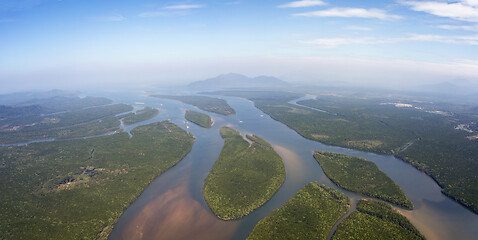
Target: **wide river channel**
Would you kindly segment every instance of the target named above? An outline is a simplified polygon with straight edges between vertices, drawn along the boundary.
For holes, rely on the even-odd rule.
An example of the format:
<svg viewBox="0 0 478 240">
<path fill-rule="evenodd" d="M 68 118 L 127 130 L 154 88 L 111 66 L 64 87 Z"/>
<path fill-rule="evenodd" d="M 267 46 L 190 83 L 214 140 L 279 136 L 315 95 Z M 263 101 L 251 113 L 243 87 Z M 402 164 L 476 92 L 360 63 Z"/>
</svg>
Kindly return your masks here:
<svg viewBox="0 0 478 240">
<path fill-rule="evenodd" d="M 144 92 L 119 92 L 106 94 L 117 102 L 129 103 L 137 107 L 148 106 L 160 109 L 159 115 L 153 119 L 127 127 L 126 132 L 139 125 L 162 120 L 169 120 L 193 134 L 196 138 L 191 151 L 181 162 L 158 177 L 148 186 L 135 202 L 128 207 L 113 230 L 110 239 L 196 239 L 244 239 L 250 234 L 256 223 L 289 200 L 298 190 L 311 181 L 316 181 L 344 192 L 355 201 L 363 196 L 345 191 L 335 186 L 324 174 L 320 166 L 314 159 L 312 153 L 317 149 L 366 158 L 374 163 L 400 186 L 414 205 L 414 210 L 397 209 L 404 215 L 429 239 L 478 239 L 478 216 L 442 194 L 438 185 L 428 176 L 393 156 L 377 154 L 321 144 L 304 138 L 283 124 L 272 119 L 255 107 L 251 101 L 240 98 L 219 96 L 227 101 L 235 110 L 236 114 L 232 116 L 224 116 L 199 110 L 193 106 L 176 101 L 150 97 Z M 272 199 L 249 215 L 239 220 L 231 221 L 224 221 L 217 219 L 208 207 L 203 197 L 202 191 L 204 180 L 220 153 L 223 143 L 219 130 L 221 126 L 229 126 L 238 130 L 243 134 L 253 133 L 270 142 L 283 159 L 286 169 L 286 180 Z M 184 112 L 188 109 L 193 109 L 211 115 L 214 121 L 213 127 L 206 129 L 185 121 Z M 171 94 L 170 90 L 157 93 Z M 192 94 L 183 91 L 182 94 Z"/>
</svg>

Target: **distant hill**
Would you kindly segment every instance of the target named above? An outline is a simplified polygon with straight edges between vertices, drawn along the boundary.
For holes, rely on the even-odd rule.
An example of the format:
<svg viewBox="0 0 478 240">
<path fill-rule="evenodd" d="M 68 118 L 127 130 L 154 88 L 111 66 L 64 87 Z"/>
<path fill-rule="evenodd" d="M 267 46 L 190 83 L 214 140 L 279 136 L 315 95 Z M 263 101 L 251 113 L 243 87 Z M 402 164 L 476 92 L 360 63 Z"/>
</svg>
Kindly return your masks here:
<svg viewBox="0 0 478 240">
<path fill-rule="evenodd" d="M 102 105 L 111 104 L 112 100 L 106 98 L 98 97 L 91 97 L 89 96 L 81 98 L 76 96 L 53 96 L 55 97 L 46 98 L 32 99 L 28 101 L 17 104 L 16 106 L 23 106 L 38 105 L 53 112 L 64 111 L 69 111 L 82 109 L 90 107 L 98 106 Z"/>
<path fill-rule="evenodd" d="M 444 93 L 452 95 L 456 95 L 473 94 L 477 92 L 478 90 L 478 86 L 474 83 L 464 80 L 458 80 L 454 81 L 448 81 L 432 84 L 427 85 L 423 85 L 417 88 L 417 90 L 425 92 L 440 93 Z"/>
<path fill-rule="evenodd" d="M 233 88 L 262 88 L 281 87 L 288 86 L 288 83 L 277 78 L 270 76 L 260 76 L 252 78 L 240 74 L 232 73 L 227 74 L 223 74 L 216 77 L 204 80 L 193 82 L 187 86 L 191 88 L 210 89 Z"/>
<path fill-rule="evenodd" d="M 439 83 L 426 85 L 422 86 L 422 90 L 425 91 L 430 92 L 447 93 L 451 93 L 451 94 L 462 91 L 465 89 L 463 87 L 458 85 L 451 82 L 441 82 Z"/>
<path fill-rule="evenodd" d="M 14 105 L 22 103 L 33 100 L 34 99 L 42 99 L 55 97 L 60 96 L 71 97 L 75 97 L 77 96 L 81 93 L 77 91 L 67 91 L 54 89 L 54 90 L 47 91 L 29 92 L 18 92 L 14 93 L 2 94 L 0 96 L 0 104 L 3 105 Z"/>
<path fill-rule="evenodd" d="M 21 107 L 16 107 L 0 105 L 0 118 L 1 120 L 5 120 L 6 118 L 17 117 L 23 117 L 33 115 L 39 115 L 45 112 L 47 112 L 47 110 L 42 107 L 38 105 L 25 106 Z"/>
</svg>

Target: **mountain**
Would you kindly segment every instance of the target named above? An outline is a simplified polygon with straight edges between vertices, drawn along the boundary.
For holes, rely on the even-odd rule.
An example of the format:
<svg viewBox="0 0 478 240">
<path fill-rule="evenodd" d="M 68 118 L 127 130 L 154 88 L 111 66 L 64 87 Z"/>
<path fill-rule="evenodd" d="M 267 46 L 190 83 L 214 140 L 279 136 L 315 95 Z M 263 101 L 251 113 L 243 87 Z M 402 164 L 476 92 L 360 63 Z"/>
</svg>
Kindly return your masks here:
<svg viewBox="0 0 478 240">
<path fill-rule="evenodd" d="M 216 77 L 204 80 L 192 82 L 187 86 L 191 88 L 210 89 L 233 88 L 262 88 L 281 87 L 288 86 L 289 84 L 277 78 L 270 76 L 260 76 L 252 78 L 240 74 L 232 73 L 227 74 L 223 74 Z"/>
</svg>

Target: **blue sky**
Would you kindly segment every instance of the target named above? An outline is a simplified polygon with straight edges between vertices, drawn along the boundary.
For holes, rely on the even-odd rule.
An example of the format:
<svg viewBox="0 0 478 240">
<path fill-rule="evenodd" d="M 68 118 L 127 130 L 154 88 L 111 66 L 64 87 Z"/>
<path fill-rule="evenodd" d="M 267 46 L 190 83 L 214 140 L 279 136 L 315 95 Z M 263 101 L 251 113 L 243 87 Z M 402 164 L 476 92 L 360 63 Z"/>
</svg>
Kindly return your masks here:
<svg viewBox="0 0 478 240">
<path fill-rule="evenodd" d="M 175 81 L 180 83 L 208 77 L 225 72 L 238 72 L 250 75 L 268 74 L 299 82 L 313 83 L 318 80 L 401 85 L 413 82 L 465 81 L 474 83 L 478 82 L 478 0 L 434 1 L 339 1 L 315 0 L 293 1 L 192 1 L 94 0 L 0 0 L 0 82 L 5 88 L 20 89 L 19 85 L 11 86 L 13 81 L 26 88 L 87 85 L 92 83 L 165 82 Z"/>
</svg>

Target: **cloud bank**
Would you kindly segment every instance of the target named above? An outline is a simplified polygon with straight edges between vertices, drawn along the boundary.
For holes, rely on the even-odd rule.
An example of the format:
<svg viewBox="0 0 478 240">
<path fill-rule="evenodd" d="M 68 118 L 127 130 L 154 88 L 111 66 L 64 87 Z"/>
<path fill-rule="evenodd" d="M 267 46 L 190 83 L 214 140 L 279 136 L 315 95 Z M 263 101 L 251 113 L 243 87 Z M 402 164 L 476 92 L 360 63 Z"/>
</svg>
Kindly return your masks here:
<svg viewBox="0 0 478 240">
<path fill-rule="evenodd" d="M 383 10 L 374 8 L 370 9 L 358 8 L 330 8 L 330 9 L 315 11 L 300 13 L 293 14 L 294 16 L 313 17 L 333 17 L 356 18 L 374 18 L 382 20 L 397 20 L 402 18 L 401 16 L 390 14 Z"/>
<path fill-rule="evenodd" d="M 462 21 L 473 22 L 478 22 L 478 0 L 457 0 L 459 1 L 448 2 L 426 1 L 402 1 L 401 3 L 405 5 L 409 6 L 415 11 L 419 11 L 428 13 L 436 16 L 449 18 L 458 20 Z"/>
</svg>

